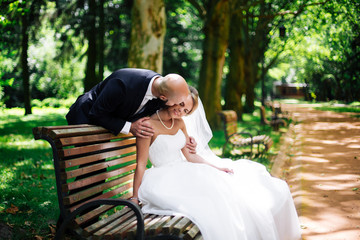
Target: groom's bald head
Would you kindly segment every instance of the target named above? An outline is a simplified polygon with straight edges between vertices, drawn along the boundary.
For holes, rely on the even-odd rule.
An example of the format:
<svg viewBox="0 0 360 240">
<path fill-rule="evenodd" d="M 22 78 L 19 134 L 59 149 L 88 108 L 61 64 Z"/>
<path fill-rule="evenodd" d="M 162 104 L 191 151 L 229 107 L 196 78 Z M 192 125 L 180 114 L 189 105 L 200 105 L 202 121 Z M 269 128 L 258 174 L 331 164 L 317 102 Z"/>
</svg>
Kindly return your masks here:
<svg viewBox="0 0 360 240">
<path fill-rule="evenodd" d="M 157 83 L 155 84 L 157 93 L 159 98 L 166 101 L 166 105 L 171 106 L 183 103 L 190 93 L 189 90 L 188 85 L 183 77 L 178 74 L 176 74 L 172 73 L 172 74 L 165 75 L 167 76 L 157 78 L 156 81 Z"/>
</svg>

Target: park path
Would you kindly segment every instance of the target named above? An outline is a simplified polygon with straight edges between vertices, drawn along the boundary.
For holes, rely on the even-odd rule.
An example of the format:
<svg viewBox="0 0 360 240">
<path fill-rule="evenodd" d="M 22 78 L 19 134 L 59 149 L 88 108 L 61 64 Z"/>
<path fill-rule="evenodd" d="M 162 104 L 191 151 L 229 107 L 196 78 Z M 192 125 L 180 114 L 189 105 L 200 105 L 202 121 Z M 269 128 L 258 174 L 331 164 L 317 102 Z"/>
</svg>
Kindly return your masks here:
<svg viewBox="0 0 360 240">
<path fill-rule="evenodd" d="M 288 104 L 282 107 L 290 112 L 296 123 L 292 125 L 285 136 L 282 148 L 284 152 L 274 164 L 275 168 L 272 174 L 285 179 L 289 184 L 299 216 L 304 240 L 360 240 L 360 118 L 351 117 L 349 113 L 339 113 L 314 110 L 308 105 Z"/>
</svg>

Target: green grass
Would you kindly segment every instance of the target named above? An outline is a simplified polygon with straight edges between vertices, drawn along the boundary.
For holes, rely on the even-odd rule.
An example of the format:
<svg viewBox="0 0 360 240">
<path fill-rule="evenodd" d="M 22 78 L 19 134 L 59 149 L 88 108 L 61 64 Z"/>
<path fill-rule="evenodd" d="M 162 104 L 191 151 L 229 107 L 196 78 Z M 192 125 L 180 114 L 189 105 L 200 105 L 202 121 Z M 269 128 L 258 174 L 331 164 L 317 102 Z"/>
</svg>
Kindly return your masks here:
<svg viewBox="0 0 360 240">
<path fill-rule="evenodd" d="M 271 167 L 270 157 L 276 155 L 279 148 L 279 144 L 281 136 L 288 128 L 280 128 L 280 131 L 272 131 L 271 126 L 265 126 L 260 124 L 260 111 L 256 110 L 253 114 L 243 114 L 242 121 L 238 121 L 238 128 L 240 132 L 249 128 L 254 128 L 259 130 L 261 134 L 270 135 L 273 141 L 273 145 L 269 151 L 263 156 L 253 158 L 252 160 L 263 164 L 270 171 Z M 225 136 L 222 129 L 217 131 L 213 131 L 213 137 L 209 144 L 210 148 L 218 155 L 222 155 L 222 147 L 225 142 Z M 241 158 L 246 158 L 249 156 L 243 155 L 235 155 L 225 154 L 224 157 L 228 157 L 234 160 Z M 270 116 L 271 112 L 270 110 L 267 110 L 267 116 Z M 256 135 L 256 132 L 252 131 L 251 134 Z"/>
<path fill-rule="evenodd" d="M 51 149 L 49 143 L 43 140 L 34 140 L 32 132 L 32 128 L 37 126 L 66 125 L 65 115 L 68 108 L 48 108 L 33 108 L 33 115 L 24 116 L 24 109 L 0 109 L 0 193 L 0 222 L 12 227 L 13 239 L 33 239 L 39 236 L 47 239 L 51 237 L 50 227 L 55 225 L 59 214 Z M 239 123 L 239 128 L 254 127 L 259 127 L 266 133 L 272 136 L 274 144 L 270 154 L 276 154 L 276 146 L 280 138 L 280 132 L 272 132 L 270 128 L 260 126 L 260 121 L 259 110 L 252 115 L 246 113 L 243 117 L 243 121 Z M 214 136 L 210 143 L 210 147 L 218 154 L 225 141 L 223 130 L 214 131 Z M 269 168 L 269 161 L 265 158 L 254 159 L 264 164 Z M 240 158 L 236 156 L 233 158 Z"/>
<path fill-rule="evenodd" d="M 358 113 L 360 113 L 360 104 L 358 101 L 357 103 L 353 103 L 349 105 L 340 103 L 323 103 L 322 106 L 316 107 L 315 108 L 315 109 L 325 111 L 331 111 L 343 113 L 344 112 L 356 113 L 351 116 L 354 117 L 360 118 L 360 116 Z"/>
<path fill-rule="evenodd" d="M 37 126 L 48 125 L 63 125 L 67 123 L 64 117 L 67 110 L 50 108 L 42 109 L 34 108 L 32 115 L 24 116 L 24 109 L 0 109 L 0 175 L 0 222 L 12 226 L 12 230 L 14 234 L 13 239 L 34 239 L 36 235 L 46 237 L 50 232 L 49 224 L 55 224 L 58 216 L 58 207 L 55 186 L 55 179 L 52 160 L 52 153 L 49 144 L 42 140 L 35 141 L 32 134 L 32 128 Z"/>
<path fill-rule="evenodd" d="M 292 104 L 290 103 L 302 104 L 306 104 L 313 105 L 315 109 L 325 111 L 343 112 L 354 113 L 360 113 L 360 102 L 353 102 L 349 104 L 339 101 L 319 102 L 302 101 L 300 100 L 288 99 L 286 100 L 282 100 L 280 101 L 285 103 Z M 356 117 L 360 117 L 357 114 L 353 116 Z"/>
</svg>

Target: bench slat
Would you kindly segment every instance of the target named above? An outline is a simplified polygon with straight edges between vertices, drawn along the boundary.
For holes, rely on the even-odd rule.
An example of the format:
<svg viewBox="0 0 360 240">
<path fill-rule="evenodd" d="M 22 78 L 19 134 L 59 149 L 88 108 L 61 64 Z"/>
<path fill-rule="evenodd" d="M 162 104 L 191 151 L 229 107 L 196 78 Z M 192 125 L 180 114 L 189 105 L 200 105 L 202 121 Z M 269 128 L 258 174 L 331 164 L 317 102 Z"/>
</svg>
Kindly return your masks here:
<svg viewBox="0 0 360 240">
<path fill-rule="evenodd" d="M 150 228 L 155 225 L 160 221 L 161 221 L 162 217 L 163 216 L 156 215 L 149 223 L 145 225 L 145 235 L 149 235 L 150 232 Z"/>
<path fill-rule="evenodd" d="M 134 154 L 135 155 L 131 155 L 124 157 L 122 157 L 109 161 L 102 162 L 94 164 L 89 166 L 83 167 L 65 172 L 61 174 L 61 179 L 65 180 L 80 176 L 86 174 L 104 169 L 118 165 L 127 163 L 136 160 L 136 155 Z M 115 151 L 117 152 L 114 154 L 108 154 L 112 157 L 117 156 L 119 155 L 119 151 Z M 104 158 L 99 158 L 101 159 L 96 159 L 99 160 Z"/>
<path fill-rule="evenodd" d="M 134 149 L 136 149 L 136 147 L 131 146 L 133 147 L 117 150 L 113 150 L 101 153 L 97 153 L 89 156 L 74 158 L 60 162 L 60 167 L 64 168 L 68 168 L 72 167 L 86 164 L 90 163 L 109 158 L 126 154 L 133 153 L 134 157 L 135 155 Z"/>
<path fill-rule="evenodd" d="M 124 140 L 122 139 L 133 138 L 135 137 L 130 133 L 128 134 L 124 134 L 114 135 L 111 133 L 104 133 L 102 134 L 95 134 L 79 136 L 67 137 L 61 138 L 58 140 L 61 146 L 67 146 L 81 144 L 87 144 L 95 142 L 103 141 L 107 141 L 117 139 Z"/>
<path fill-rule="evenodd" d="M 87 144 L 95 142 L 104 141 L 108 141 L 114 139 L 118 138 L 117 137 L 110 133 L 102 133 L 104 134 L 89 135 L 72 137 L 60 138 L 59 141 L 63 147 L 66 146 L 81 144 Z"/>
<path fill-rule="evenodd" d="M 69 157 L 74 155 L 85 154 L 90 154 L 99 151 L 103 151 L 109 149 L 122 147 L 130 145 L 134 145 L 137 141 L 134 139 L 125 139 L 127 140 L 119 141 L 109 142 L 98 144 L 88 145 L 80 147 L 77 147 L 65 149 L 59 151 L 59 155 L 62 157 Z M 136 149 L 135 147 L 132 148 L 134 152 Z"/>
<path fill-rule="evenodd" d="M 174 226 L 177 222 L 181 220 L 182 216 L 176 216 L 174 217 L 168 222 L 163 226 L 162 232 L 166 234 L 169 234 L 172 230 Z"/>
<path fill-rule="evenodd" d="M 127 235 L 126 235 L 128 239 L 135 239 L 137 227 L 135 224 L 131 229 L 128 230 Z M 156 215 L 149 214 L 144 217 L 144 222 L 145 226 L 149 224 L 156 216 Z"/>
<path fill-rule="evenodd" d="M 135 216 L 125 221 L 119 226 L 109 231 L 107 235 L 113 235 L 118 236 L 122 238 L 130 239 L 134 239 L 135 237 L 135 235 L 129 234 L 129 231 L 135 227 L 136 230 L 136 225 L 137 221 Z M 144 214 L 144 223 L 150 221 L 146 219 L 150 218 L 148 217 L 153 215 L 148 214 Z"/>
<path fill-rule="evenodd" d="M 108 232 L 107 232 L 105 236 L 114 236 L 116 240 L 116 237 L 118 237 L 121 239 L 125 238 L 126 234 L 127 234 L 127 230 L 136 225 L 136 217 L 134 216 L 130 218 L 125 220 L 123 223 L 112 229 Z"/>
<path fill-rule="evenodd" d="M 62 191 L 66 193 L 67 192 L 71 190 L 77 189 L 88 185 L 92 185 L 94 183 L 99 182 L 108 178 L 120 175 L 127 172 L 134 170 L 136 166 L 136 164 L 130 164 L 130 165 L 111 171 L 106 172 L 104 173 L 98 174 L 94 176 L 82 179 L 72 182 L 63 184 L 62 187 Z"/>
<path fill-rule="evenodd" d="M 204 239 L 202 235 L 198 235 L 193 239 L 196 240 L 203 240 Z"/>
<path fill-rule="evenodd" d="M 174 225 L 174 230 L 173 230 L 175 234 L 179 235 L 179 234 L 184 232 L 184 231 L 191 223 L 191 221 L 187 218 L 183 217 L 181 220 Z"/>
<path fill-rule="evenodd" d="M 171 216 L 161 216 L 161 219 L 157 222 L 151 226 L 150 227 L 148 230 L 149 235 L 155 235 L 159 234 L 162 230 L 163 225 L 164 225 L 171 220 Z"/>
<path fill-rule="evenodd" d="M 99 221 L 88 226 L 84 228 L 84 230 L 90 233 L 95 233 L 93 232 L 99 231 L 109 223 L 119 218 L 120 217 L 128 214 L 132 216 L 133 215 L 131 208 L 125 208 L 125 207 L 120 210 L 116 211 L 115 213 L 111 215 L 106 218 L 104 218 Z"/>
<path fill-rule="evenodd" d="M 96 225 L 91 227 L 97 228 L 97 230 L 94 234 L 95 236 L 99 236 L 107 234 L 110 231 L 121 224 L 125 221 L 131 218 L 134 214 L 131 210 L 130 208 L 125 208 L 120 211 L 116 212 L 108 217 L 96 223 Z M 121 211 L 124 210 L 126 211 Z"/>
<path fill-rule="evenodd" d="M 96 200 L 107 198 L 111 198 L 117 195 L 121 195 L 121 199 L 128 199 L 133 195 L 132 190 L 132 189 L 125 193 L 122 191 L 123 190 L 118 188 L 111 191 L 107 192 L 102 195 L 95 197 L 89 200 L 79 204 L 68 209 L 72 212 L 73 211 L 74 211 L 82 205 L 91 201 Z"/>
<path fill-rule="evenodd" d="M 190 240 L 195 239 L 195 238 L 200 232 L 199 228 L 194 224 L 191 224 L 191 226 L 189 230 L 189 232 L 188 230 L 184 237 L 185 240 Z"/>
<path fill-rule="evenodd" d="M 52 129 L 47 129 L 48 132 L 46 132 L 48 135 L 54 139 L 68 137 L 76 136 L 87 135 L 103 133 L 109 132 L 108 130 L 102 127 L 90 125 L 88 126 L 76 128 L 72 128 Z"/>
<path fill-rule="evenodd" d="M 80 216 L 75 219 L 75 222 L 80 225 L 88 222 L 89 220 L 94 219 L 94 218 L 99 216 L 103 213 L 114 207 L 110 205 L 103 205 L 101 206 L 100 206 L 95 209 Z"/>
<path fill-rule="evenodd" d="M 48 135 L 49 132 L 56 129 L 66 129 L 81 128 L 89 126 L 92 126 L 87 124 L 86 124 L 83 124 L 79 125 L 71 125 L 53 126 L 48 126 L 34 127 L 33 129 L 33 133 L 34 137 L 36 140 L 41 139 L 43 135 Z"/>
<path fill-rule="evenodd" d="M 127 176 L 115 179 L 111 181 L 98 185 L 95 186 L 71 195 L 64 197 L 64 201 L 63 199 L 65 205 L 70 205 L 83 200 L 93 195 L 121 184 L 121 183 L 125 183 L 130 181 L 130 183 L 125 184 L 120 188 L 119 186 L 118 188 L 115 195 L 122 192 L 126 191 L 132 188 L 132 184 L 133 176 L 135 174 L 129 174 Z M 112 197 L 112 196 L 108 196 L 111 194 L 110 191 L 102 194 L 102 198 L 105 198 L 105 195 L 107 198 Z"/>
</svg>

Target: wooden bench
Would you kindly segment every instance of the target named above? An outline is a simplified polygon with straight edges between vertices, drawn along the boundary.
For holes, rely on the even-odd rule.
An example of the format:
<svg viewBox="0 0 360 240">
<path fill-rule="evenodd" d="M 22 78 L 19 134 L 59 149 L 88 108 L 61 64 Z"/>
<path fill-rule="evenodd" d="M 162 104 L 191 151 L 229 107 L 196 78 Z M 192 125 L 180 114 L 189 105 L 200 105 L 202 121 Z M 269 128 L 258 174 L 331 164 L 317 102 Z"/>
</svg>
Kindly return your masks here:
<svg viewBox="0 0 360 240">
<path fill-rule="evenodd" d="M 52 147 L 57 189 L 58 201 L 60 212 L 58 227 L 55 239 L 60 239 L 64 234 L 65 230 L 77 235 L 84 239 L 202 239 L 199 228 L 187 218 L 180 216 L 165 216 L 150 214 L 143 214 L 139 206 L 128 200 L 132 195 L 133 178 L 136 165 L 136 138 L 131 135 L 114 135 L 102 127 L 90 125 L 74 125 L 68 126 L 37 127 L 33 129 L 34 139 L 43 139 L 48 141 Z"/>
<path fill-rule="evenodd" d="M 230 146 L 230 150 L 233 150 L 234 148 L 238 148 L 242 149 L 247 147 L 250 148 L 250 152 L 247 154 L 251 157 L 254 156 L 253 147 L 255 145 L 257 145 L 257 154 L 261 154 L 266 152 L 269 150 L 273 143 L 272 139 L 269 136 L 261 134 L 257 129 L 253 128 L 248 128 L 243 131 L 238 131 L 237 122 L 238 118 L 236 112 L 232 110 L 226 110 L 219 112 L 223 123 L 226 142 L 223 146 L 223 156 L 226 151 L 226 147 Z M 241 150 L 246 154 L 247 151 Z"/>
<path fill-rule="evenodd" d="M 269 101 L 265 103 L 265 107 L 266 106 L 272 110 L 272 118 L 278 119 L 282 119 L 286 121 L 287 123 L 291 118 L 291 117 L 288 111 L 284 111 L 281 105 L 281 103 L 277 102 L 273 102 Z"/>
<path fill-rule="evenodd" d="M 264 106 L 261 106 L 260 108 L 261 124 L 266 125 L 272 126 L 273 130 L 278 131 L 281 124 L 283 127 L 287 126 L 287 122 L 283 119 L 277 117 L 277 115 L 272 115 L 270 120 L 267 119 L 266 114 L 266 110 Z"/>
</svg>

